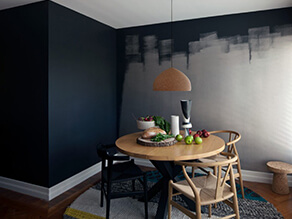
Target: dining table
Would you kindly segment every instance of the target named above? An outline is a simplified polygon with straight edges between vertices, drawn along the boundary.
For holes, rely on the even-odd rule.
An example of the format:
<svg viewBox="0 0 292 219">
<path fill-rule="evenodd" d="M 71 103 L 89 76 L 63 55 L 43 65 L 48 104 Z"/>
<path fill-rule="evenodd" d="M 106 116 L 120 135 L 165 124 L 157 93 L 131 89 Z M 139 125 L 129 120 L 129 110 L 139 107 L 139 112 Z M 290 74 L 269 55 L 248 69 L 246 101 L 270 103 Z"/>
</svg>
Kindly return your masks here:
<svg viewBox="0 0 292 219">
<path fill-rule="evenodd" d="M 182 171 L 181 166 L 174 164 L 174 161 L 180 161 L 200 159 L 215 155 L 221 152 L 225 149 L 225 141 L 221 138 L 212 134 L 208 138 L 203 138 L 203 142 L 200 144 L 186 144 L 184 141 L 178 142 L 170 146 L 145 146 L 137 143 L 137 139 L 141 137 L 142 132 L 137 132 L 122 136 L 117 139 L 115 143 L 119 151 L 132 157 L 145 159 L 149 160 L 160 173 L 161 173 L 162 177 L 148 192 L 148 200 L 150 200 L 159 192 L 161 192 L 155 217 L 157 219 L 163 219 L 167 217 L 168 189 L 168 183 L 170 179 L 175 181 L 175 177 Z M 191 210 L 194 210 L 194 206 L 193 201 L 186 198 L 183 199 Z"/>
</svg>

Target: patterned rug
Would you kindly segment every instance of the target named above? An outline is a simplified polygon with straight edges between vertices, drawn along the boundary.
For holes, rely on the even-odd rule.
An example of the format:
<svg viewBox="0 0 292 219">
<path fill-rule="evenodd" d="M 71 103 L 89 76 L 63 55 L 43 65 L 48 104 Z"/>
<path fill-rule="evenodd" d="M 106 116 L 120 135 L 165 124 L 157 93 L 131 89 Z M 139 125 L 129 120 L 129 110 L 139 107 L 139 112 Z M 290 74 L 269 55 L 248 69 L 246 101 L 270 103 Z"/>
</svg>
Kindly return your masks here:
<svg viewBox="0 0 292 219">
<path fill-rule="evenodd" d="M 283 217 L 276 209 L 273 205 L 251 190 L 245 187 L 244 189 L 245 199 L 242 199 L 240 187 L 241 186 L 237 185 L 238 202 L 240 215 L 241 218 L 248 219 L 262 218 L 269 219 L 281 219 Z M 105 207 L 101 208 L 99 207 L 100 193 L 100 182 L 97 185 L 89 189 L 74 201 L 67 209 L 64 215 L 63 219 L 78 219 L 82 218 L 91 219 L 101 219 L 105 218 Z M 119 219 L 144 218 L 144 203 L 131 198 L 113 199 L 111 205 L 110 218 Z M 217 204 L 217 208 L 212 208 L 212 218 L 216 218 L 231 214 L 233 212 L 232 208 L 222 202 Z M 150 188 L 163 176 L 157 171 L 151 171 L 147 173 L 148 184 L 148 188 Z M 158 194 L 149 201 L 149 218 L 154 218 L 155 215 L 160 194 Z M 130 182 L 125 182 L 123 183 L 116 183 L 112 190 L 117 192 L 124 191 L 128 191 L 132 189 L 132 186 Z M 172 213 L 172 218 L 183 219 L 189 218 L 183 214 L 174 207 Z M 202 218 L 207 218 L 208 206 L 202 206 Z M 180 196 L 177 196 L 176 201 L 181 203 L 182 205 L 187 206 Z M 175 178 L 178 180 L 184 179 L 182 172 Z M 136 188 L 142 190 L 142 186 L 138 181 L 136 184 Z"/>
</svg>

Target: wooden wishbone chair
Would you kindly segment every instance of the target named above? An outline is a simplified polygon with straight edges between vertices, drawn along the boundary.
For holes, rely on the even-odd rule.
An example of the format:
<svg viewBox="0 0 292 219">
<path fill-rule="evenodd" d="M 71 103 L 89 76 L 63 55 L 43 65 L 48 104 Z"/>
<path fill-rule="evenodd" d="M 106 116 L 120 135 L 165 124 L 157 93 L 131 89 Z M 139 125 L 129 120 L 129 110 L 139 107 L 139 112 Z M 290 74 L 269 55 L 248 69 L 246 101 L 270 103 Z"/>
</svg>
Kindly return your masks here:
<svg viewBox="0 0 292 219">
<path fill-rule="evenodd" d="M 236 166 L 237 171 L 238 172 L 234 174 L 235 178 L 238 178 L 239 180 L 240 186 L 241 188 L 242 198 L 244 198 L 244 192 L 243 181 L 242 177 L 240 161 L 238 152 L 235 145 L 241 138 L 241 136 L 238 132 L 227 130 L 218 130 L 216 131 L 211 131 L 210 134 L 222 134 L 222 136 L 224 135 L 229 138 L 227 139 L 226 137 L 226 149 L 225 149 L 227 152 L 235 154 L 238 158 L 238 160 L 232 164 L 234 165 L 232 166 Z M 206 163 L 222 161 L 222 160 L 227 159 L 219 154 L 211 157 L 200 159 L 198 160 L 201 162 Z M 194 176 L 194 174 L 195 168 L 192 168 L 192 176 Z M 214 174 L 217 175 L 217 170 L 218 169 L 214 168 Z M 201 168 L 199 168 L 205 172 L 209 172 L 204 169 Z"/>
<path fill-rule="evenodd" d="M 201 205 L 209 205 L 209 217 L 211 217 L 211 205 L 218 202 L 224 201 L 228 205 L 233 208 L 234 214 L 227 216 L 223 218 L 232 218 L 230 217 L 240 218 L 239 213 L 236 189 L 232 165 L 238 158 L 235 154 L 231 153 L 221 152 L 221 155 L 226 157 L 226 159 L 222 161 L 209 163 L 193 162 L 187 162 L 175 161 L 175 165 L 181 165 L 185 179 L 186 180 L 175 182 L 171 180 L 169 182 L 168 209 L 168 219 L 172 219 L 171 218 L 172 205 L 191 218 L 201 218 Z M 187 166 L 199 168 L 214 167 L 218 168 L 218 174 L 214 175 L 210 170 L 207 175 L 195 177 L 190 178 L 186 171 Z M 181 194 L 194 201 L 196 205 L 196 213 L 192 212 L 179 204 L 171 198 Z M 222 172 L 222 167 L 227 166 L 226 172 Z M 228 177 L 230 180 L 230 186 L 226 182 Z M 173 190 L 177 191 L 177 193 L 173 193 Z M 233 198 L 232 202 L 228 199 Z"/>
</svg>

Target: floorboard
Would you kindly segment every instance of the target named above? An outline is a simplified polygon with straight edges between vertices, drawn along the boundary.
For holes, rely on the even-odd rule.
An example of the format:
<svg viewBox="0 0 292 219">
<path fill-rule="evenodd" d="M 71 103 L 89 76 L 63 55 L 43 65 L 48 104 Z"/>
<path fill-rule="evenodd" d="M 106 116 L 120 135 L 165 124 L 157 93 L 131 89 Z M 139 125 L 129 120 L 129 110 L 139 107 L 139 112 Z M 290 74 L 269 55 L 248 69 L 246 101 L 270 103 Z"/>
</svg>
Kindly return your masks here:
<svg viewBox="0 0 292 219">
<path fill-rule="evenodd" d="M 89 188 L 96 184 L 100 179 L 100 172 L 80 184 L 71 189 L 59 196 L 49 202 L 36 198 L 26 195 L 18 193 L 5 189 L 0 188 L 0 219 L 32 219 L 36 218 L 62 219 L 67 206 L 71 203 L 81 194 Z M 285 219 L 289 219 L 292 218 L 292 188 L 290 188 L 290 195 L 279 195 L 271 191 L 271 185 L 262 183 L 248 182 L 245 181 L 243 185 L 247 187 L 260 195 L 275 206 L 278 210 L 283 215 Z M 153 170 L 152 168 L 142 167 L 143 171 Z"/>
</svg>

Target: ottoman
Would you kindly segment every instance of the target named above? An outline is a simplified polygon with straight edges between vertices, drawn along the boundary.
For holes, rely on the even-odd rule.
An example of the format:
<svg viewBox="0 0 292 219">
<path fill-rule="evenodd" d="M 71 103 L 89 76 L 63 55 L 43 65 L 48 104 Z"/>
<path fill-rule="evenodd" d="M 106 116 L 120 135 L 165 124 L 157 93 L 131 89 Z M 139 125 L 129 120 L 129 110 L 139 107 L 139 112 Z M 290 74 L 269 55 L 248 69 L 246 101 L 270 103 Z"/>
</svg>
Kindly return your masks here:
<svg viewBox="0 0 292 219">
<path fill-rule="evenodd" d="M 292 165 L 290 164 L 278 161 L 268 161 L 267 164 L 269 170 L 275 174 L 273 176 L 272 191 L 278 194 L 289 194 L 289 189 L 287 177 L 287 174 L 292 173 Z"/>
</svg>

